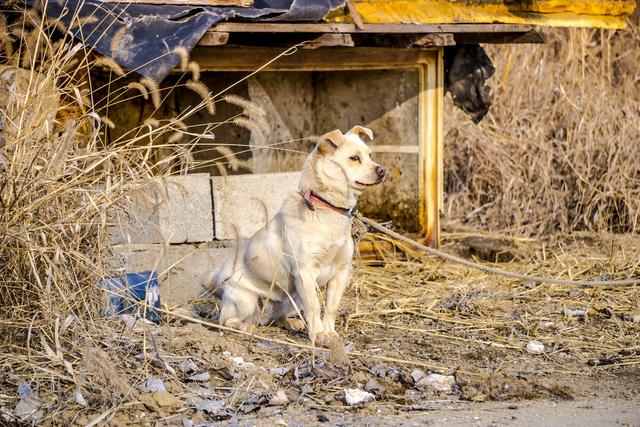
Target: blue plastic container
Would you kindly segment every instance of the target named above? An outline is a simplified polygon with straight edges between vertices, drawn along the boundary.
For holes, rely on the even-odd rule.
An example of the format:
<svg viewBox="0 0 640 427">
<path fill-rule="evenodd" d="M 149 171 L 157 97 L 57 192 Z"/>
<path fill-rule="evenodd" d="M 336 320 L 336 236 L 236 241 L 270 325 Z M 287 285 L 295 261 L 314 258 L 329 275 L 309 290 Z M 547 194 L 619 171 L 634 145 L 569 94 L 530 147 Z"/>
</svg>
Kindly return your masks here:
<svg viewBox="0 0 640 427">
<path fill-rule="evenodd" d="M 152 271 L 144 271 L 146 272 L 128 274 L 123 277 L 109 278 L 101 281 L 100 287 L 106 290 L 106 315 L 109 316 L 123 314 L 136 314 L 149 320 L 157 323 L 162 319 L 156 308 L 160 308 L 160 302 L 157 273 Z"/>
</svg>

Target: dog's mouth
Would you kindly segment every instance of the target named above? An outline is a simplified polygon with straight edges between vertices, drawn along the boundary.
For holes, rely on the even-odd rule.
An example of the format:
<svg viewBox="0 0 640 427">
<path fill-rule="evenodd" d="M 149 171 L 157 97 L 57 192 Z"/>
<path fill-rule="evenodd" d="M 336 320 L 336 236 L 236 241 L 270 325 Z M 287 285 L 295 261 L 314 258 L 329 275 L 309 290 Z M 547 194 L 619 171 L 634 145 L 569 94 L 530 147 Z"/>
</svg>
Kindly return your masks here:
<svg viewBox="0 0 640 427">
<path fill-rule="evenodd" d="M 384 181 L 384 177 L 381 178 L 372 183 L 364 183 L 359 181 L 355 181 L 355 184 L 362 187 L 374 186 L 379 184 Z"/>
</svg>

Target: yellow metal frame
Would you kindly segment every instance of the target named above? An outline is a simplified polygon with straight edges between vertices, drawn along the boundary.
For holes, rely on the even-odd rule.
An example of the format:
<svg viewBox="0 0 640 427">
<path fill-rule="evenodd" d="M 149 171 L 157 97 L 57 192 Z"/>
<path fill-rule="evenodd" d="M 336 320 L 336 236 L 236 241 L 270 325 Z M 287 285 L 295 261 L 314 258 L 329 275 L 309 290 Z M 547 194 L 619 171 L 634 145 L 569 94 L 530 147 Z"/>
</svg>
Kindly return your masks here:
<svg viewBox="0 0 640 427">
<path fill-rule="evenodd" d="M 419 160 L 419 222 L 425 234 L 426 243 L 435 247 L 439 245 L 439 216 L 443 203 L 443 107 L 444 85 L 443 48 L 421 49 L 366 48 L 331 48 L 333 49 L 299 50 L 294 54 L 282 56 L 265 68 L 264 71 L 332 71 L 384 69 L 414 69 L 418 71 L 419 79 Z M 192 58 L 199 62 L 202 71 L 254 71 L 278 56 L 282 50 L 270 48 L 258 48 L 225 46 L 216 48 L 198 47 L 193 51 Z"/>
<path fill-rule="evenodd" d="M 443 24 L 476 23 L 528 24 L 542 26 L 575 27 L 590 27 L 614 29 L 626 28 L 626 20 L 633 12 L 636 6 L 636 0 L 539 0 L 517 1 L 495 0 L 491 1 L 459 0 L 355 0 L 354 5 L 364 24 Z M 338 9 L 326 19 L 332 22 L 352 22 L 352 17 L 343 9 Z"/>
</svg>

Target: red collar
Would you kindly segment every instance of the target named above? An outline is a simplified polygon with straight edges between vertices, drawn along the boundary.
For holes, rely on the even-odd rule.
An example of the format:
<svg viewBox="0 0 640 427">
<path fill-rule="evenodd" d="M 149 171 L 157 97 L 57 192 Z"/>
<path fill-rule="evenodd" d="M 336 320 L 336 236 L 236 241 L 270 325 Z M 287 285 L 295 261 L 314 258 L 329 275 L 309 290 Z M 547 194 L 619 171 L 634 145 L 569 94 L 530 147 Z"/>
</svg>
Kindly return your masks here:
<svg viewBox="0 0 640 427">
<path fill-rule="evenodd" d="M 352 208 L 348 208 L 336 206 L 311 190 L 309 190 L 306 192 L 299 191 L 299 193 L 303 198 L 305 204 L 307 208 L 313 211 L 315 210 L 314 204 L 318 204 L 323 206 L 333 211 L 342 215 L 352 218 L 356 215 L 357 211 L 357 205 Z"/>
</svg>

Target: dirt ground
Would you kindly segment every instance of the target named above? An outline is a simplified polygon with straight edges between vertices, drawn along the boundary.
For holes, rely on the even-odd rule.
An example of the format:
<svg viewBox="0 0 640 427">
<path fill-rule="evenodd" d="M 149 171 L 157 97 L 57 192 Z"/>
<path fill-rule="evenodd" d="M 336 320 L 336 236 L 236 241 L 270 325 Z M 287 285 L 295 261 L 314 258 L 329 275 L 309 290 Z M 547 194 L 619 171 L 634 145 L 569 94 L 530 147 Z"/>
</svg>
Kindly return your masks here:
<svg viewBox="0 0 640 427">
<path fill-rule="evenodd" d="M 125 315 L 106 323 L 102 334 L 87 342 L 74 338 L 74 323 L 60 337 L 76 347 L 65 349 L 65 360 L 73 363 L 76 382 L 59 379 L 54 386 L 45 386 L 46 376 L 31 385 L 37 395 L 35 408 L 44 409 L 33 421 L 55 425 L 141 425 L 145 426 L 268 425 L 515 425 L 640 425 L 640 286 L 580 288 L 529 283 L 497 277 L 383 245 L 377 260 L 359 260 L 336 325 L 344 342 L 329 351 L 310 348 L 306 334 L 288 332 L 273 326 L 257 327 L 252 336 L 216 329 L 214 303 L 170 309 L 163 324 L 156 325 Z M 636 268 L 639 239 L 581 238 L 541 248 L 539 241 L 508 242 L 457 236 L 445 244 L 445 250 L 482 258 L 500 259 L 499 267 L 541 275 L 564 274 L 573 277 L 621 278 Z M 1 410 L 16 413 L 18 382 L 24 380 L 0 373 L 3 393 Z M 34 354 L 31 361 L 48 369 L 52 359 Z M 534 354 L 526 349 L 534 340 L 543 348 Z M 364 397 L 362 401 L 350 400 L 354 393 Z"/>
<path fill-rule="evenodd" d="M 382 410 L 373 414 L 360 414 L 351 412 L 327 411 L 320 414 L 307 412 L 301 407 L 290 409 L 280 414 L 264 417 L 260 416 L 248 417 L 238 422 L 238 426 L 269 426 L 278 424 L 292 426 L 312 425 L 322 421 L 327 425 L 362 426 L 386 426 L 391 425 L 402 426 L 445 425 L 453 427 L 474 426 L 502 426 L 517 425 L 521 427 L 550 427 L 554 426 L 575 427 L 591 426 L 595 427 L 624 426 L 640 426 L 640 409 L 637 401 L 603 398 L 591 398 L 571 401 L 543 400 L 511 402 L 507 403 L 499 402 L 474 403 L 462 402 L 445 404 L 429 412 L 401 413 L 391 413 Z"/>
</svg>

